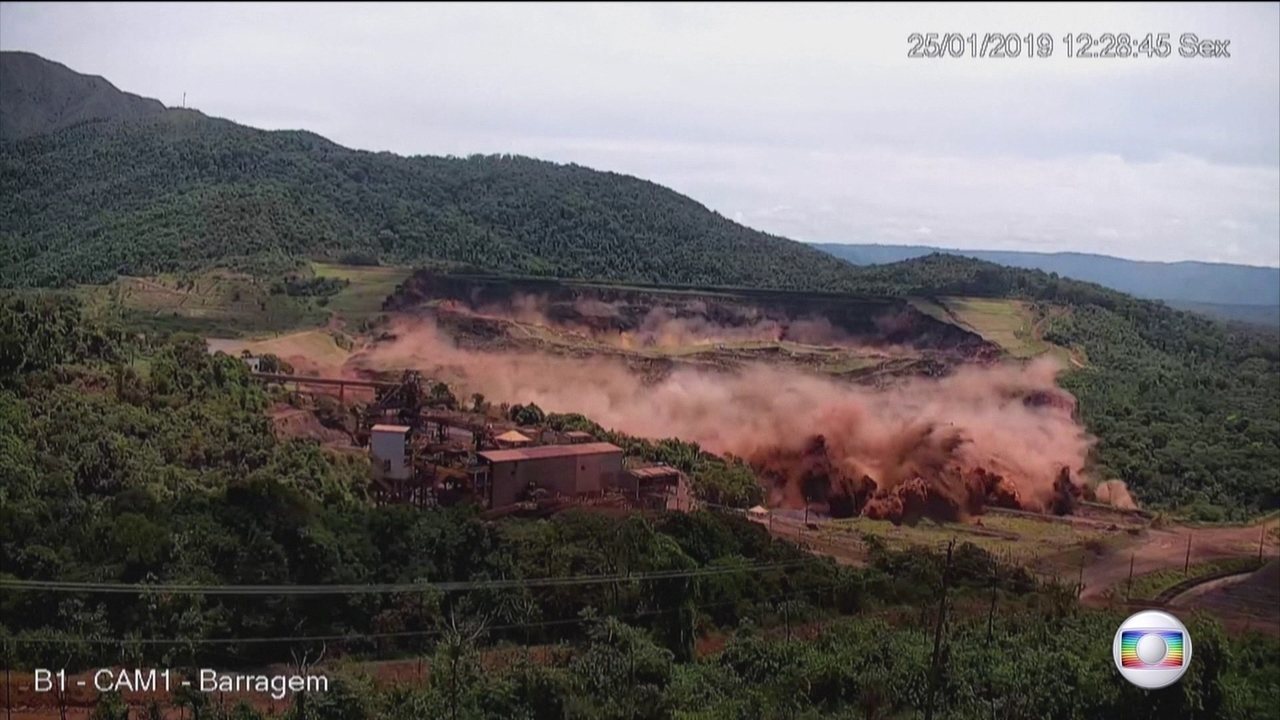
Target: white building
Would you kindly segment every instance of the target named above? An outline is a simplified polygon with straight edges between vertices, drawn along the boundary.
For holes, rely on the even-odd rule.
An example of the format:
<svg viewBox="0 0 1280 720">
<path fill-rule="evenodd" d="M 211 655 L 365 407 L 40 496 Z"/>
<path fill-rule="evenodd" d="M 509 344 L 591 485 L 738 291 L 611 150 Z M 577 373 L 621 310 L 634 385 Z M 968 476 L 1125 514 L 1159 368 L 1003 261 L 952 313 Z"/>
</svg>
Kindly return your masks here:
<svg viewBox="0 0 1280 720">
<path fill-rule="evenodd" d="M 371 427 L 370 445 L 373 475 L 375 480 L 408 480 L 412 473 L 411 459 L 408 449 L 408 434 L 410 430 L 409 426 L 378 424 Z"/>
</svg>

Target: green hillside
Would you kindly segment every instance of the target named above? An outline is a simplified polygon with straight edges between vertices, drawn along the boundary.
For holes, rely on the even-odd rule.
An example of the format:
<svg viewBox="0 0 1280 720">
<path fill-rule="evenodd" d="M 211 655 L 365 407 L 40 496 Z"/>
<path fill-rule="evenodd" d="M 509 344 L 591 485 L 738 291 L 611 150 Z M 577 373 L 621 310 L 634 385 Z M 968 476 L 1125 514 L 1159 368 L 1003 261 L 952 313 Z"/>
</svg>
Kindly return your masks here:
<svg viewBox="0 0 1280 720">
<path fill-rule="evenodd" d="M 142 348 L 136 338 L 82 317 L 75 303 L 6 301 L 0 309 L 0 554 L 3 558 L 0 639 L 17 677 L 54 653 L 67 674 L 129 661 L 165 666 L 191 678 L 189 667 L 270 668 L 323 652 L 328 661 L 307 668 L 334 681 L 328 691 L 294 695 L 266 710 L 241 704 L 228 714 L 215 694 L 174 692 L 183 718 L 375 718 L 918 718 L 932 706 L 943 718 L 1032 718 L 1259 718 L 1277 705 L 1277 644 L 1261 635 L 1229 638 L 1205 613 L 1188 619 L 1197 658 L 1175 692 L 1146 693 L 1117 678 L 1106 639 L 1123 617 L 1122 612 L 1076 606 L 1076 588 L 1039 578 L 1011 557 L 983 548 L 993 537 L 973 535 L 943 555 L 935 544 L 868 541 L 865 566 L 842 565 L 770 535 L 765 527 L 725 512 L 614 514 L 581 510 L 491 522 L 466 505 L 432 510 L 372 502 L 367 493 L 367 460 L 324 451 L 313 442 L 277 437 L 264 413 L 274 399 L 239 360 L 209 353 L 197 337 L 177 336 Z M 948 603 L 945 679 L 927 696 L 934 618 L 941 589 Z M 161 717 L 163 709 L 126 709 L 119 694 L 86 695 L 95 718 Z M 196 597 L 164 586 L 260 586 L 267 583 L 303 590 L 268 595 L 213 591 Z M 690 446 L 634 442 L 629 453 L 692 458 Z M 1039 522 L 1037 546 L 1050 549 L 1060 526 Z M 343 593 L 349 587 L 399 586 L 400 592 Z M 1071 696 L 1070 713 L 1046 714 L 1065 693 Z M 149 361 L 145 373 L 124 362 L 137 352 Z M 729 473 L 703 458 L 693 472 Z M 96 592 L 104 583 L 138 588 L 136 592 Z M 85 584 L 74 595 L 49 582 Z"/>
<path fill-rule="evenodd" d="M 0 51 L 0 140 L 28 137 L 95 120 L 133 119 L 164 113 L 165 107 L 158 101 L 121 91 L 104 78 L 75 72 L 63 65 L 28 52 Z"/>
<path fill-rule="evenodd" d="M 265 132 L 192 112 L 171 110 L 153 120 L 92 123 L 0 146 L 0 285 L 41 286 L 110 281 L 116 274 L 145 275 L 217 265 L 273 272 L 293 265 L 297 258 L 413 263 L 431 259 L 537 275 L 680 283 L 816 288 L 837 286 L 848 265 L 818 250 L 741 226 L 670 190 L 636 178 L 514 156 L 412 157 L 349 150 L 306 132 Z"/>
<path fill-rule="evenodd" d="M 775 288 L 928 298 L 999 298 L 1019 301 L 1017 316 L 992 312 L 996 306 L 970 303 L 959 309 L 958 321 L 980 324 L 1014 356 L 1032 355 L 1054 344 L 1089 362 L 1063 378 L 1080 399 L 1083 419 L 1098 436 L 1099 476 L 1124 478 L 1146 505 L 1181 509 L 1203 518 L 1236 517 L 1280 506 L 1280 421 L 1276 414 L 1280 366 L 1274 333 L 1229 327 L 1095 285 L 1044 273 L 940 254 L 893 264 L 856 267 L 811 247 L 743 227 L 664 187 L 636 178 L 520 157 L 404 157 L 346 149 L 311 133 L 261 131 L 188 111 L 170 110 L 141 120 L 90 122 L 0 145 L 0 287 L 43 287 L 110 282 L 121 276 L 173 278 L 222 267 L 276 284 L 282 272 L 313 274 L 316 260 L 359 265 L 439 265 L 527 275 L 682 285 Z M 278 326 L 280 303 L 318 314 L 320 301 L 268 297 L 256 304 L 264 326 Z M 376 307 L 377 298 L 359 300 L 365 312 Z"/>
</svg>

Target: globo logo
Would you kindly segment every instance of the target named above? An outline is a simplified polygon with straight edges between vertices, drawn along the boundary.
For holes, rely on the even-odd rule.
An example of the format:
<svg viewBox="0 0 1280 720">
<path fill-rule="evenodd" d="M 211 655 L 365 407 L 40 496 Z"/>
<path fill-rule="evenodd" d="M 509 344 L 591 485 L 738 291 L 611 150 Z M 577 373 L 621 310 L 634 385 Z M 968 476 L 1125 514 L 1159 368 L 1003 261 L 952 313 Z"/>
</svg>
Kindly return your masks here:
<svg viewBox="0 0 1280 720">
<path fill-rule="evenodd" d="M 1192 657 L 1192 643 L 1184 624 L 1167 612 L 1146 609 L 1131 616 L 1117 629 L 1113 642 L 1113 655 L 1117 669 L 1124 678 L 1136 686 L 1146 689 L 1158 689 L 1173 684 L 1185 674 Z"/>
</svg>

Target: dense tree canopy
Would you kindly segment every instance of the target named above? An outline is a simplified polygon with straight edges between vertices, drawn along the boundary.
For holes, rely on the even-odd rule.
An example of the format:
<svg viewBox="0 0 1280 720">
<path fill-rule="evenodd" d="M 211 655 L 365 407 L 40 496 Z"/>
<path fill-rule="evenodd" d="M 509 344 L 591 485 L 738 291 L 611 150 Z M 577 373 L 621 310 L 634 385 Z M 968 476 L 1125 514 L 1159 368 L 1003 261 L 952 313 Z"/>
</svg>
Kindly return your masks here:
<svg viewBox="0 0 1280 720">
<path fill-rule="evenodd" d="M 747 610 L 798 580 L 814 587 L 848 580 L 846 572 L 766 537 L 757 527 L 708 515 L 617 519 L 589 514 L 560 515 L 552 522 L 483 523 L 467 508 L 423 512 L 415 508 L 376 506 L 367 498 L 368 460 L 328 452 L 312 441 L 276 439 L 266 414 L 269 399 L 238 358 L 209 353 L 195 336 L 178 335 L 146 345 L 82 317 L 78 303 L 56 297 L 4 300 L 5 342 L 17 348 L 33 345 L 43 323 L 56 330 L 34 353 L 0 372 L 0 554 L 3 573 L 21 578 L 80 582 L 262 584 L 404 583 L 638 573 L 779 562 L 798 564 L 798 570 L 719 576 L 705 587 L 689 579 L 569 586 L 533 595 L 491 591 L 441 597 L 404 595 L 254 599 L 175 596 L 158 599 L 5 592 L 0 632 L 86 639 L 142 635 L 191 639 L 311 634 L 419 633 L 416 647 L 435 632 L 445 611 L 479 612 L 498 625 L 504 612 L 535 620 L 573 621 L 584 608 L 639 617 L 674 652 L 687 658 L 696 619 L 691 604 L 708 592 L 727 609 Z M 278 648 L 234 645 L 212 651 L 237 655 L 278 652 Z M 103 649 L 87 640 L 74 647 L 78 659 L 102 658 Z M 632 453 L 658 453 L 663 445 L 629 440 Z M 554 624 L 536 637 L 574 636 Z M 354 650 L 388 647 L 357 639 Z M 713 617 L 732 623 L 733 615 L 719 612 Z"/>
<path fill-rule="evenodd" d="M 1073 590 L 1039 583 L 1023 569 L 1002 564 L 974 545 L 961 544 L 949 565 L 932 547 L 893 552 L 871 543 L 869 565 L 851 569 L 811 556 L 740 518 L 709 512 L 626 517 L 575 511 L 546 520 L 481 521 L 472 511 L 373 506 L 364 495 L 368 464 L 326 452 L 313 442 L 275 439 L 263 413 L 268 399 L 236 358 L 209 354 L 194 336 L 143 341 L 84 319 L 77 304 L 50 297 L 4 301 L 6 363 L 0 376 L 0 556 L 5 577 L 88 582 L 329 585 L 620 576 L 628 580 L 491 589 L 282 596 L 21 591 L 0 594 L 0 647 L 18 668 L 57 662 L 73 670 L 100 663 L 240 666 L 289 660 L 289 652 L 318 649 L 308 637 L 346 638 L 324 643 L 331 653 L 355 657 L 426 656 L 431 672 L 411 690 L 375 690 L 359 671 L 329 671 L 337 680 L 330 692 L 294 700 L 291 718 L 708 717 L 914 717 L 932 702 L 941 718 L 1253 718 L 1279 701 L 1280 648 L 1260 637 L 1229 645 L 1212 622 L 1195 619 L 1196 661 L 1187 679 L 1172 688 L 1144 695 L 1114 675 L 1106 642 L 1120 616 L 1077 608 Z M 732 475 L 737 465 L 676 441 L 657 443 L 613 436 L 632 452 L 701 472 L 710 466 Z M 933 620 L 944 576 L 955 608 L 934 681 L 930 681 Z M 177 699 L 208 717 L 258 718 L 248 706 L 225 716 L 205 694 L 187 693 Z M 509 642 L 526 646 L 521 660 L 489 667 L 484 655 Z M 605 432 L 584 417 L 552 415 L 549 424 Z M 44 325 L 58 329 L 30 355 L 15 354 Z M 105 696 L 94 717 L 126 717 L 119 698 Z M 698 638 L 720 639 L 723 648 L 697 656 Z M 1001 608 L 991 625 L 984 621 L 992 597 Z"/>
<path fill-rule="evenodd" d="M 219 265 L 276 270 L 303 256 L 343 259 L 355 255 L 395 264 L 431 259 L 538 275 L 702 284 L 819 288 L 836 284 L 847 264 L 817 250 L 741 226 L 670 190 L 636 178 L 514 156 L 412 157 L 349 150 L 307 132 L 266 132 L 186 111 L 171 111 L 154 119 L 127 123 L 89 123 L 49 135 L 0 144 L 0 285 L 41 286 L 107 281 L 119 273 L 142 275 Z"/>
</svg>

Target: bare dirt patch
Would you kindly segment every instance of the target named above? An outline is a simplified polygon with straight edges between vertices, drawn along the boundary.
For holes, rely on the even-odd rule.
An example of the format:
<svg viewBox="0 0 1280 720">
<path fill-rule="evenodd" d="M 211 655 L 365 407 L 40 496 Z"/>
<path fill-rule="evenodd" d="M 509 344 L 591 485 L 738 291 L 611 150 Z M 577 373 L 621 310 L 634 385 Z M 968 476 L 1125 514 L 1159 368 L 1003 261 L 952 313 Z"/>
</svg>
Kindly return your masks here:
<svg viewBox="0 0 1280 720">
<path fill-rule="evenodd" d="M 1269 531 L 1280 522 L 1274 519 L 1255 525 L 1211 527 L 1172 526 L 1163 528 L 1150 528 L 1132 543 L 1100 557 L 1085 568 L 1082 600 L 1102 600 L 1107 590 L 1127 581 L 1132 563 L 1132 574 L 1136 576 L 1172 568 L 1182 568 L 1188 564 L 1195 564 L 1228 558 L 1258 556 L 1261 541 L 1263 556 L 1276 555 L 1277 546 Z"/>
<path fill-rule="evenodd" d="M 348 433 L 342 430 L 324 426 L 311 410 L 293 407 L 286 404 L 277 404 L 269 412 L 277 437 L 284 438 L 309 439 L 331 446 L 351 446 L 352 440 Z"/>
</svg>

